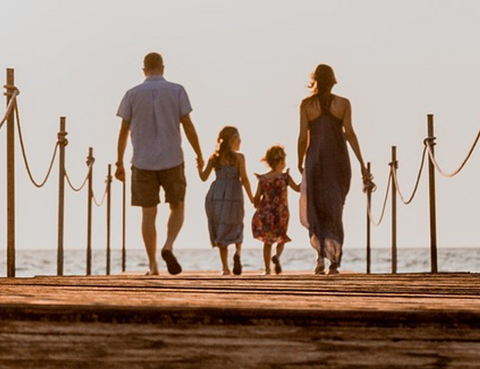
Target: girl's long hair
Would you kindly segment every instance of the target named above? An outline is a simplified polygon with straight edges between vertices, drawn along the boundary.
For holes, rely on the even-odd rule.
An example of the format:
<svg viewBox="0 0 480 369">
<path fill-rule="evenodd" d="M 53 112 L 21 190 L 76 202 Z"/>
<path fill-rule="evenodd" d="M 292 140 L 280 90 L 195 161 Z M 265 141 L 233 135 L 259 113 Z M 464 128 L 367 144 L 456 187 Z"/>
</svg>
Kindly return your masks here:
<svg viewBox="0 0 480 369">
<path fill-rule="evenodd" d="M 215 170 L 219 170 L 222 165 L 237 165 L 238 159 L 234 151 L 232 151 L 231 144 L 232 140 L 235 135 L 239 135 L 237 128 L 232 126 L 225 126 L 219 133 L 217 140 L 217 147 L 213 155 L 213 166 Z"/>
<path fill-rule="evenodd" d="M 311 81 L 309 86 L 312 90 L 312 96 L 305 100 L 305 102 L 308 102 L 316 100 L 319 101 L 322 113 L 323 114 L 330 114 L 330 105 L 333 98 L 331 91 L 333 87 L 337 82 L 332 68 L 329 65 L 321 64 L 317 66 L 315 72 L 311 76 Z"/>
</svg>

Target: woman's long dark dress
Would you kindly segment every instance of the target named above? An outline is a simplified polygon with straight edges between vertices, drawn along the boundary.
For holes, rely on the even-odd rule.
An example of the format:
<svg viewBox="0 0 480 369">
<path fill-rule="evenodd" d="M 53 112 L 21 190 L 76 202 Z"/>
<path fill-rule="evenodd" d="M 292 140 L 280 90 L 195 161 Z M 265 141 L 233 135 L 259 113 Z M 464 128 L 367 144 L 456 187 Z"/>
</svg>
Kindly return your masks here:
<svg viewBox="0 0 480 369">
<path fill-rule="evenodd" d="M 342 217 L 345 200 L 350 187 L 351 175 L 351 169 L 342 120 L 330 114 L 323 114 L 317 118 L 309 122 L 309 145 L 306 156 L 305 168 L 307 203 L 307 219 L 312 246 L 316 248 L 323 257 L 327 257 L 330 261 L 340 267 L 344 237 Z"/>
</svg>

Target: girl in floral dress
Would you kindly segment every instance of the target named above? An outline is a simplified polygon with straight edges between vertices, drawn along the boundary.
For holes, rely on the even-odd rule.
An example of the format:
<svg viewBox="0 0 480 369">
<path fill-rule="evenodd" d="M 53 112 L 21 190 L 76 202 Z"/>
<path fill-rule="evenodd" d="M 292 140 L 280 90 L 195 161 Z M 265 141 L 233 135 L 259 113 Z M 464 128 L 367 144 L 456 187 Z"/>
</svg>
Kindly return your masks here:
<svg viewBox="0 0 480 369">
<path fill-rule="evenodd" d="M 286 154 L 282 146 L 273 146 L 267 150 L 265 157 L 263 159 L 271 169 L 268 173 L 261 175 L 257 175 L 258 181 L 257 190 L 254 199 L 254 204 L 257 209 L 252 219 L 252 230 L 254 238 L 258 239 L 264 243 L 264 247 L 263 251 L 265 266 L 265 275 L 271 275 L 271 261 L 273 261 L 276 274 L 280 274 L 282 270 L 280 262 L 280 257 L 284 248 L 285 243 L 291 241 L 287 234 L 289 215 L 287 190 L 289 186 L 298 193 L 301 187 L 293 181 L 289 174 L 288 170 L 284 172 L 286 165 Z M 275 255 L 271 258 L 272 244 L 277 244 Z"/>
</svg>

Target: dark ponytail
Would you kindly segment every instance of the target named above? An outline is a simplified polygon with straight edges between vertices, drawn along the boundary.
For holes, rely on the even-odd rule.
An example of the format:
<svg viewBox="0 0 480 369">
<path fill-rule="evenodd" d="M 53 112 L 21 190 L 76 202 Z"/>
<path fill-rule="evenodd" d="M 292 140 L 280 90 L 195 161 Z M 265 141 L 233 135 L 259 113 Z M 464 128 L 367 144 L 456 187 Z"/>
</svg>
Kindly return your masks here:
<svg viewBox="0 0 480 369">
<path fill-rule="evenodd" d="M 213 166 L 215 170 L 219 170 L 221 166 L 225 164 L 230 165 L 237 165 L 237 157 L 231 149 L 231 143 L 234 136 L 239 134 L 237 128 L 230 126 L 225 126 L 219 133 L 217 140 L 217 147 L 213 156 Z"/>
<path fill-rule="evenodd" d="M 313 95 L 310 97 L 319 101 L 322 113 L 323 114 L 329 114 L 331 102 L 333 97 L 331 91 L 336 82 L 335 76 L 333 70 L 330 66 L 323 64 L 317 65 L 317 67 L 311 78 L 311 82 L 309 87 L 313 89 Z"/>
</svg>

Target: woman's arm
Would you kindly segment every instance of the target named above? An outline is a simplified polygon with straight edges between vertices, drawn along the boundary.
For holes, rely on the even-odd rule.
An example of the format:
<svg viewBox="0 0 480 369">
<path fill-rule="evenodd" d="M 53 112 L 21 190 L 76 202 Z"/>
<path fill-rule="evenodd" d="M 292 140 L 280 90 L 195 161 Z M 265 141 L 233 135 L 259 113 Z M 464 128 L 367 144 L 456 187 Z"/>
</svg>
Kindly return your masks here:
<svg viewBox="0 0 480 369">
<path fill-rule="evenodd" d="M 197 160 L 197 167 L 199 176 L 202 181 L 206 181 L 208 178 L 213 168 L 212 157 L 208 160 L 206 168 L 204 170 L 202 167 L 203 163 L 201 161 Z"/>
<path fill-rule="evenodd" d="M 356 157 L 360 164 L 361 168 L 362 175 L 365 179 L 368 174 L 368 171 L 365 165 L 361 152 L 359 143 L 356 135 L 353 128 L 352 122 L 352 118 L 351 105 L 349 100 L 345 99 L 346 103 L 345 113 L 342 121 L 344 129 L 346 139 L 349 143 L 353 150 Z"/>
<path fill-rule="evenodd" d="M 297 144 L 298 169 L 303 174 L 303 167 L 304 159 L 307 147 L 308 139 L 308 118 L 305 109 L 303 103 L 300 109 L 300 126 L 298 139 Z"/>
<path fill-rule="evenodd" d="M 239 161 L 239 168 L 240 176 L 242 184 L 246 191 L 248 196 L 251 203 L 254 203 L 254 200 L 249 180 L 247 176 L 246 168 L 245 159 L 244 155 L 240 153 L 236 153 Z"/>
</svg>

